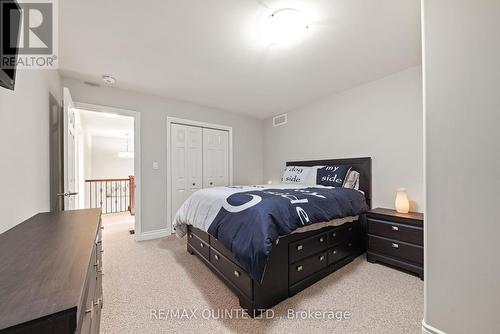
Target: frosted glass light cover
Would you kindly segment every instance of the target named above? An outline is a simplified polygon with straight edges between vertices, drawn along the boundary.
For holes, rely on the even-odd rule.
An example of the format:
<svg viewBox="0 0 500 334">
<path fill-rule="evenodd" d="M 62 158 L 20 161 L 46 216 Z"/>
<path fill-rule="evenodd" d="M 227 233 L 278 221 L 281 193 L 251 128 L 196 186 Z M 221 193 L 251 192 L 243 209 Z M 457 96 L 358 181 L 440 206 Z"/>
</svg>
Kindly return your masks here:
<svg viewBox="0 0 500 334">
<path fill-rule="evenodd" d="M 405 188 L 398 188 L 395 203 L 395 207 L 397 212 L 400 213 L 408 213 L 410 208 L 410 205 L 407 193 Z"/>
</svg>

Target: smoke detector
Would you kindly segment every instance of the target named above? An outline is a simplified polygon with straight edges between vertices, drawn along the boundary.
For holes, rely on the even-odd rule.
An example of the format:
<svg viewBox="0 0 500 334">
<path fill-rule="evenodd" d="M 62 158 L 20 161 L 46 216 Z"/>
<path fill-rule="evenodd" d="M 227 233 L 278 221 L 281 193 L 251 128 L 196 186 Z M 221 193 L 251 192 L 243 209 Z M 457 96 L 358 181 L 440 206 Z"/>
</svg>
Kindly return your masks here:
<svg viewBox="0 0 500 334">
<path fill-rule="evenodd" d="M 116 79 L 110 75 L 102 75 L 102 80 L 104 81 L 106 85 L 111 86 L 115 84 L 116 83 Z"/>
</svg>

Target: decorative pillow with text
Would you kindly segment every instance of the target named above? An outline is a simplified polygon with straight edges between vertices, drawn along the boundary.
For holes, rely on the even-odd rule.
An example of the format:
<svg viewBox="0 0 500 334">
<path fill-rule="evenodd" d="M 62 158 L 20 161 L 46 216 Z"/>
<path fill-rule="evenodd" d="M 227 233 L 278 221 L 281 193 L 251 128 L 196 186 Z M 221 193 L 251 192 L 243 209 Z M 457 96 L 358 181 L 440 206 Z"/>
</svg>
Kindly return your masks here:
<svg viewBox="0 0 500 334">
<path fill-rule="evenodd" d="M 340 165 L 336 166 L 327 166 L 317 169 L 317 176 L 316 183 L 320 185 L 327 186 L 338 187 L 342 187 L 349 172 L 352 166 L 344 165 Z"/>
<path fill-rule="evenodd" d="M 295 184 L 304 184 L 310 171 L 311 167 L 293 166 L 287 166 L 283 172 L 281 180 L 282 183 Z"/>
</svg>

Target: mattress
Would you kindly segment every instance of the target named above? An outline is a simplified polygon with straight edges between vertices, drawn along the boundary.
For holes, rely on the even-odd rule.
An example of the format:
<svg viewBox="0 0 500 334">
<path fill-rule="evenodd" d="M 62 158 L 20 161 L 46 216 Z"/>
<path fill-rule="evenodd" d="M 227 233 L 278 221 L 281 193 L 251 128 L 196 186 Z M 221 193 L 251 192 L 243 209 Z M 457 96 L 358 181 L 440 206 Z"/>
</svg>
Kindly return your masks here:
<svg viewBox="0 0 500 334">
<path fill-rule="evenodd" d="M 351 216 L 347 217 L 341 218 L 331 220 L 327 222 L 322 222 L 297 228 L 296 230 L 291 233 L 302 233 L 321 229 L 325 227 L 336 226 L 340 226 L 346 223 L 352 222 L 358 220 L 359 216 Z M 286 236 L 280 236 L 281 237 L 279 238 L 284 237 Z"/>
</svg>

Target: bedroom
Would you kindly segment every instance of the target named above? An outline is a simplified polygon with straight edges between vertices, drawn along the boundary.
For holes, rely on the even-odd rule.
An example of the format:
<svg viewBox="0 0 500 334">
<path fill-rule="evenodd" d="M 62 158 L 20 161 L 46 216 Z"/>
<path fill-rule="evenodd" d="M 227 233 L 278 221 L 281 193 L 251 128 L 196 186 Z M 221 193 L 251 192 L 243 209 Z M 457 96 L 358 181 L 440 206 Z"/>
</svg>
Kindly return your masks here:
<svg viewBox="0 0 500 334">
<path fill-rule="evenodd" d="M 29 25 L 20 26 L 17 51 L 4 47 L 15 26 L 2 14 L 2 61 L 0 99 L 3 189 L 0 202 L 3 215 L 0 227 L 0 332 L 110 333 L 209 332 L 454 333 L 499 333 L 495 310 L 500 309 L 499 271 L 494 246 L 498 230 L 492 209 L 498 201 L 498 178 L 489 175 L 500 168 L 500 158 L 496 149 L 499 100 L 497 94 L 499 47 L 493 40 L 500 30 L 500 5 L 491 1 L 362 0 L 268 1 L 155 1 L 140 3 L 129 1 L 42 1 L 42 5 L 2 0 L 2 8 L 26 7 L 16 12 Z M 76 198 L 67 171 L 70 165 L 68 121 L 72 108 L 83 105 L 95 111 L 134 115 L 135 181 L 135 230 L 131 235 L 128 217 L 85 210 L 50 212 L 53 197 Z M 30 66 L 24 61 L 34 54 L 47 61 L 46 46 L 55 63 Z M 55 145 L 49 138 L 55 127 L 64 139 Z M 65 172 L 54 173 L 54 157 Z M 63 88 L 70 93 L 75 105 L 68 104 Z M 4 61 L 18 58 L 17 70 Z M 60 184 L 55 192 L 54 177 Z"/>
</svg>

